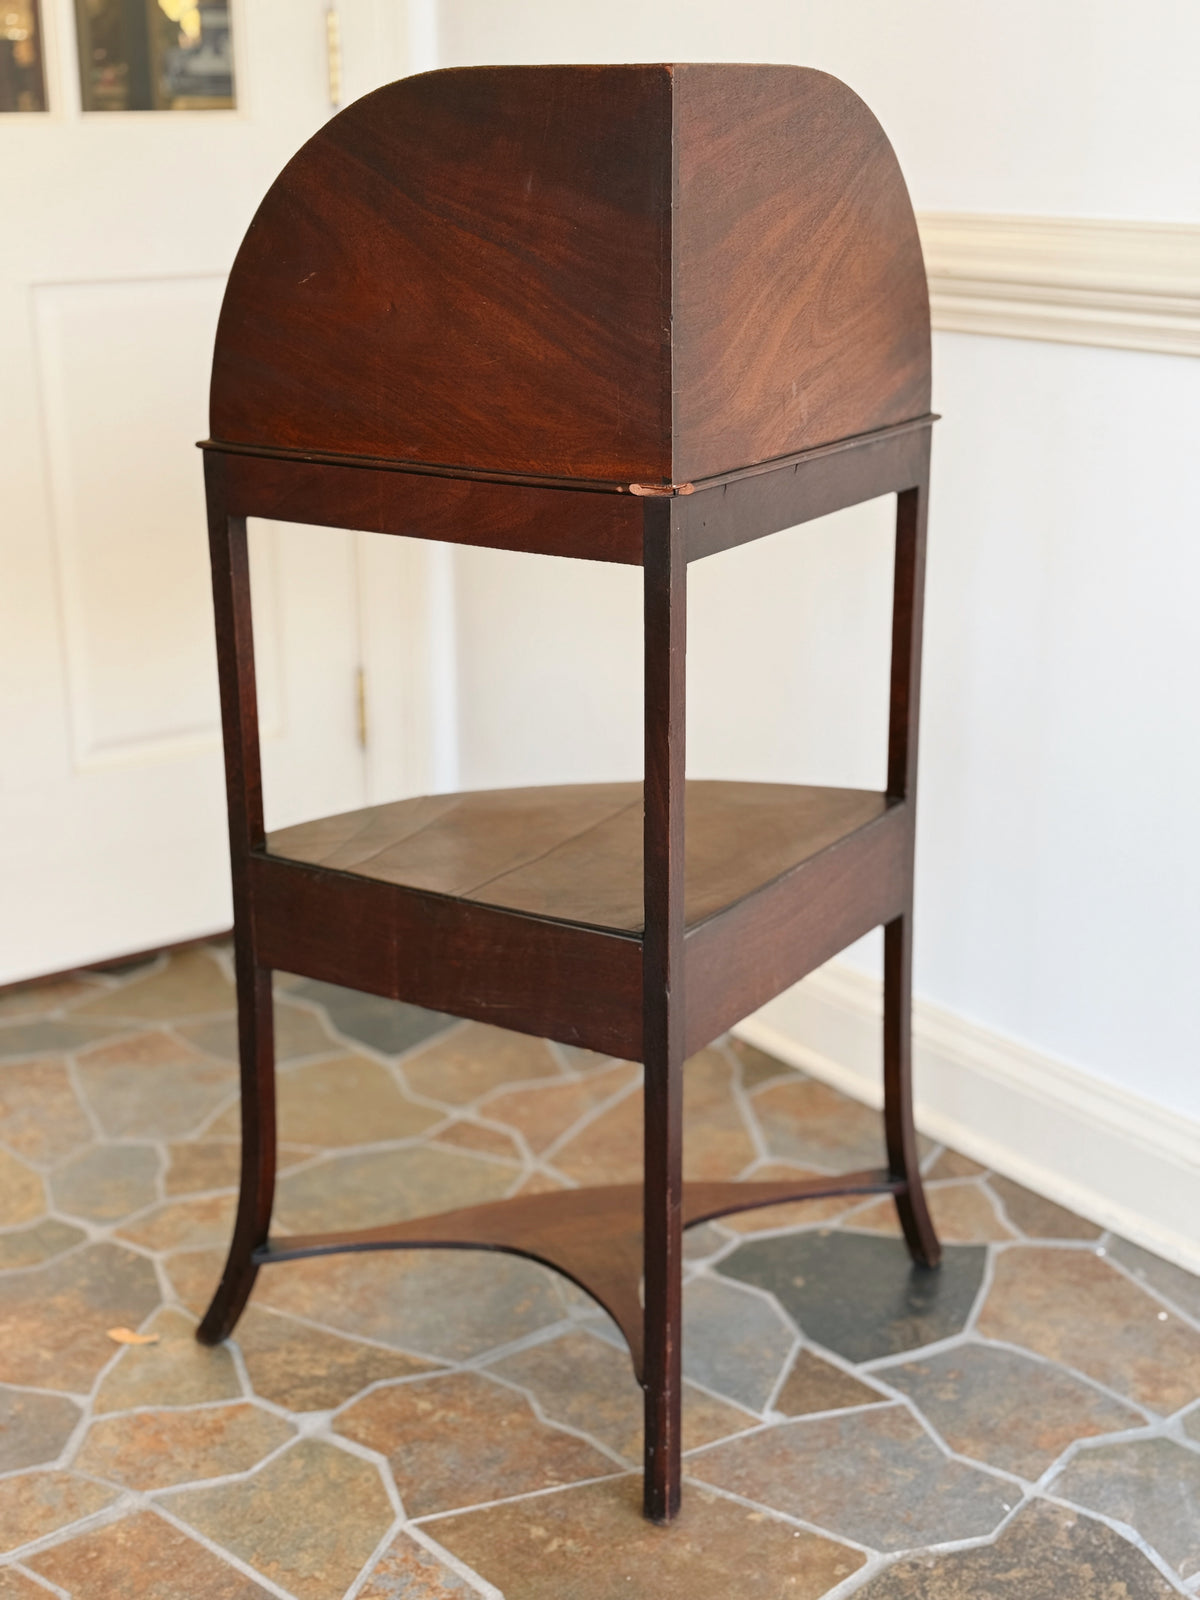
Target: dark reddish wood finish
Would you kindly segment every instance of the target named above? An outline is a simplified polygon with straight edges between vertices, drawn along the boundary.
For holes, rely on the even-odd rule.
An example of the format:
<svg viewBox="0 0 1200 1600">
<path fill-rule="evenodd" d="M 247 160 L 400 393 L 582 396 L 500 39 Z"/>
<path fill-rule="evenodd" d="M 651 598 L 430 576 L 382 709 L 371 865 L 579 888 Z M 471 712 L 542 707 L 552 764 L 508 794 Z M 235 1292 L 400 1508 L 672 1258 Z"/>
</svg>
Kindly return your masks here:
<svg viewBox="0 0 1200 1600">
<path fill-rule="evenodd" d="M 256 854 L 248 862 L 248 878 L 254 894 L 256 947 L 264 963 L 275 969 L 298 973 L 450 1013 L 632 1059 L 640 1059 L 641 937 L 540 918 Z"/>
<path fill-rule="evenodd" d="M 696 480 L 926 415 L 929 409 L 928 307 L 920 245 L 904 181 L 886 137 L 867 107 L 836 78 L 798 66 L 726 65 L 466 68 L 408 78 L 362 98 L 328 123 L 293 159 L 260 205 L 234 266 L 221 318 L 212 384 L 212 438 L 232 444 L 545 477 L 667 484 Z"/>
<path fill-rule="evenodd" d="M 541 488 L 514 481 L 399 470 L 389 464 L 337 462 L 227 451 L 206 448 L 206 468 L 214 492 L 241 515 L 489 547 L 639 565 L 642 554 L 641 500 L 631 495 L 558 485 Z"/>
<path fill-rule="evenodd" d="M 697 65 L 674 68 L 676 179 L 674 231 L 674 482 L 693 480 L 920 417 L 930 410 L 928 297 L 920 243 L 903 177 L 886 136 L 866 105 L 828 74 L 785 66 Z"/>
<path fill-rule="evenodd" d="M 646 1514 L 665 1522 L 680 1502 L 681 1228 L 727 1211 L 829 1193 L 893 1193 L 913 1259 L 933 1266 L 939 1250 L 921 1190 L 911 1109 L 911 945 L 916 743 L 929 436 L 928 317 L 915 224 L 890 147 L 862 103 L 834 79 L 791 67 L 469 69 L 406 80 L 349 107 L 304 148 L 264 200 L 232 274 L 218 336 L 206 469 L 225 739 L 236 930 L 244 1141 L 241 1201 L 227 1268 L 198 1336 L 212 1343 L 233 1329 L 260 1266 L 323 1252 L 428 1246 L 515 1250 L 563 1270 L 610 1310 L 625 1332 L 646 1392 Z M 645 596 L 645 778 L 639 839 L 635 795 L 614 784 L 533 796 L 435 797 L 263 836 L 245 535 L 247 515 L 643 565 Z M 275 1156 L 269 971 L 276 967 L 645 1061 L 645 1183 L 641 1186 L 526 1197 L 360 1232 L 268 1240 Z M 685 785 L 686 572 L 689 561 L 888 492 L 898 494 L 887 794 L 797 789 L 770 813 L 757 786 Z M 681 1094 L 684 1056 L 880 922 L 885 924 L 885 1171 L 786 1182 L 683 1186 Z"/>
<path fill-rule="evenodd" d="M 216 1343 L 231 1333 L 251 1292 L 257 1272 L 254 1254 L 267 1240 L 273 1205 L 276 1164 L 275 1069 L 271 972 L 260 960 L 253 936 L 253 902 L 247 867 L 250 852 L 265 842 L 246 525 L 244 518 L 229 517 L 219 501 L 209 500 L 209 527 L 233 883 L 242 1137 L 239 1203 L 234 1232 L 223 1277 L 197 1335 L 204 1343 Z"/>
<path fill-rule="evenodd" d="M 667 1522 L 678 1509 L 681 1489 L 682 1197 L 682 1101 L 687 1007 L 684 945 L 685 923 L 685 814 L 686 554 L 681 521 L 671 500 L 658 500 L 646 505 L 644 569 L 644 775 L 642 1058 L 644 1065 L 644 1382 L 645 1514 L 654 1521 Z"/>
<path fill-rule="evenodd" d="M 637 1185 L 615 1185 L 522 1196 L 375 1228 L 309 1236 L 289 1235 L 271 1240 L 255 1253 L 256 1266 L 329 1254 L 403 1248 L 495 1249 L 540 1261 L 573 1280 L 609 1312 L 626 1337 L 636 1377 L 648 1386 L 644 1340 L 645 1315 L 639 1292 L 643 1271 L 643 1188 Z M 895 1193 L 898 1185 L 885 1168 L 803 1179 L 688 1183 L 682 1187 L 682 1226 L 688 1227 L 732 1213 L 805 1199 L 852 1194 Z"/>
<path fill-rule="evenodd" d="M 325 125 L 292 160 L 261 203 L 234 265 L 218 331 L 212 390 L 212 434 L 222 442 L 555 476 L 630 480 L 670 478 L 670 360 L 671 68 L 631 67 L 468 68 L 406 78 L 363 97 Z"/>
</svg>

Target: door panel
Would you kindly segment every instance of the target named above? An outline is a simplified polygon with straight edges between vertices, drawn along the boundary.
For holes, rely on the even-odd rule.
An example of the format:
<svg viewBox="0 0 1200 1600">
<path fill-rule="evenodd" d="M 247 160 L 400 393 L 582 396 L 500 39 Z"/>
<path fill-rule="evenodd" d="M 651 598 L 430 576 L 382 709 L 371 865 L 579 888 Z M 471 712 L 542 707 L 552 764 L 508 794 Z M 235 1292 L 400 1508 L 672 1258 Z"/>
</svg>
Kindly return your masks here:
<svg viewBox="0 0 1200 1600">
<path fill-rule="evenodd" d="M 205 435 L 212 336 L 226 272 L 259 198 L 288 157 L 330 114 L 325 0 L 232 0 L 236 110 L 81 111 L 72 0 L 43 0 L 49 112 L 0 115 L 0 556 L 0 983 L 218 930 L 230 921 L 221 756 L 199 439 Z M 255 524 L 250 534 L 268 817 L 276 825 L 363 803 L 367 790 L 366 757 L 360 739 L 359 666 L 364 657 L 357 535 Z M 402 31 L 389 0 L 341 0 L 349 86 L 357 94 L 403 71 Z M 196 65 L 171 57 L 176 78 Z"/>
</svg>

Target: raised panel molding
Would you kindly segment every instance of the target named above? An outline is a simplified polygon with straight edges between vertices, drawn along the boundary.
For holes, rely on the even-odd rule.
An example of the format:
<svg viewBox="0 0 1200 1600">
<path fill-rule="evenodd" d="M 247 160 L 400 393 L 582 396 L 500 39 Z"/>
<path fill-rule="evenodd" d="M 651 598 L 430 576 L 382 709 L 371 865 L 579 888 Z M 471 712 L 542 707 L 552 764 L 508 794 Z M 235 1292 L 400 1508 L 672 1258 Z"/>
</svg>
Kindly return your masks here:
<svg viewBox="0 0 1200 1600">
<path fill-rule="evenodd" d="M 221 748 L 201 468 L 194 441 L 204 433 L 210 347 L 224 283 L 223 273 L 41 284 L 33 288 L 41 408 L 74 768 L 80 772 L 184 757 Z M 260 638 L 262 733 L 278 737 L 283 722 L 277 561 L 273 528 L 255 527 L 251 558 Z"/>
<path fill-rule="evenodd" d="M 929 278 L 933 327 L 939 330 L 1052 341 L 1180 355 L 1200 355 L 1200 225 L 1099 219 L 926 212 L 917 214 Z"/>
</svg>

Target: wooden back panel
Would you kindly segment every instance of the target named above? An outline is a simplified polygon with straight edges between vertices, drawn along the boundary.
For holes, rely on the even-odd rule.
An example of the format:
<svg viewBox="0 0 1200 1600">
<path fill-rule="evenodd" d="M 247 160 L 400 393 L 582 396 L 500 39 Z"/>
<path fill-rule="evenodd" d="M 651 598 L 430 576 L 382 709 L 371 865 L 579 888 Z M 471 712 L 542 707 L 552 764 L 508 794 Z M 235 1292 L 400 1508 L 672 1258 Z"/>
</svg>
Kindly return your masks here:
<svg viewBox="0 0 1200 1600">
<path fill-rule="evenodd" d="M 903 176 L 886 135 L 866 105 L 837 79 L 818 71 L 790 66 L 687 65 L 674 69 L 674 111 L 677 169 L 674 232 L 674 482 L 693 481 L 923 416 L 930 410 L 930 345 L 928 295 L 919 237 Z"/>
<path fill-rule="evenodd" d="M 364 98 L 330 121 L 294 158 L 266 196 L 236 259 L 222 312 L 213 371 L 211 429 L 216 443 L 622 487 L 698 480 L 924 415 L 929 409 L 928 305 L 920 247 L 907 193 L 889 143 L 865 105 L 833 77 L 793 66 L 514 67 L 453 69 L 402 80 Z"/>
<path fill-rule="evenodd" d="M 457 68 L 404 79 L 366 96 L 335 117 L 297 154 L 266 195 L 235 261 L 219 325 L 211 398 L 211 429 L 214 440 L 528 474 L 604 480 L 669 477 L 669 351 L 670 75 L 666 68 L 618 67 Z"/>
</svg>

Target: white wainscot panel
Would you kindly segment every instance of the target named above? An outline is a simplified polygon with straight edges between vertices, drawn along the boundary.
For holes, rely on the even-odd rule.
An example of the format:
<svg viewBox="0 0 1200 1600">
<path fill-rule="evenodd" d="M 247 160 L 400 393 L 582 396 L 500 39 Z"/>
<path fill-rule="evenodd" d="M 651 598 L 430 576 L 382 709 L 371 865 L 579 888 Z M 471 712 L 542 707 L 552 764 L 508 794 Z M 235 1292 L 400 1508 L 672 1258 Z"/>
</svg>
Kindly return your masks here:
<svg viewBox="0 0 1200 1600">
<path fill-rule="evenodd" d="M 207 434 L 207 379 L 224 278 L 209 275 L 168 279 L 41 285 L 35 291 L 41 382 L 75 761 L 80 769 L 171 757 L 219 742 L 219 718 L 201 459 L 194 442 Z M 272 554 L 259 546 L 255 566 L 269 569 Z M 277 719 L 276 706 L 263 706 L 268 730 Z"/>
</svg>

